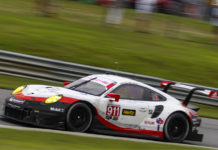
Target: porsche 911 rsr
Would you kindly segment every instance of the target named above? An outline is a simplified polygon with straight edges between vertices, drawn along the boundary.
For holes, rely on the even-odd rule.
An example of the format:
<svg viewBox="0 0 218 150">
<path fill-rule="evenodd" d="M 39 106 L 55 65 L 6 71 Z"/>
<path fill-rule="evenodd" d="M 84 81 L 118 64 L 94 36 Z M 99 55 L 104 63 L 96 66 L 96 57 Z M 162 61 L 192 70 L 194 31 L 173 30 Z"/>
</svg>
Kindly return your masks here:
<svg viewBox="0 0 218 150">
<path fill-rule="evenodd" d="M 187 106 L 192 94 L 188 95 L 186 100 L 182 103 L 166 93 L 168 88 L 175 86 L 182 88 L 188 88 L 177 83 L 166 81 L 164 81 L 160 84 L 164 87 L 164 91 L 159 90 L 148 85 L 137 81 L 126 78 L 113 75 L 91 75 L 70 83 L 65 83 L 65 87 L 59 87 L 44 85 L 30 85 L 18 87 L 5 102 L 4 116 L 10 119 L 38 126 L 44 127 L 71 130 L 69 131 L 83 132 L 91 130 L 96 131 L 107 130 L 130 134 L 151 136 L 165 139 L 172 142 L 181 142 L 186 139 L 201 140 L 203 136 L 197 133 L 197 127 L 199 127 L 201 123 L 201 119 L 194 110 L 188 108 Z M 194 90 L 199 90 L 205 93 L 204 89 L 197 89 L 193 87 L 189 87 L 193 94 Z M 207 91 L 205 92 L 211 96 L 212 96 L 218 92 L 212 93 Z"/>
</svg>

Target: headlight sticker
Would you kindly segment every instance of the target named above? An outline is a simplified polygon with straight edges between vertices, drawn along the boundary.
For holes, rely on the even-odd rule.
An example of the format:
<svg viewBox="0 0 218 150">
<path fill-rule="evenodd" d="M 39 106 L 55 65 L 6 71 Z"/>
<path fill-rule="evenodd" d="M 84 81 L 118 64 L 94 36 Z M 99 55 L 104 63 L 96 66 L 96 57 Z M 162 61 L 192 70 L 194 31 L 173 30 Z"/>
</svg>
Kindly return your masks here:
<svg viewBox="0 0 218 150">
<path fill-rule="evenodd" d="M 64 95 L 55 95 L 53 96 L 52 96 L 46 99 L 45 102 L 47 104 L 54 103 L 60 100 L 63 96 Z"/>
<path fill-rule="evenodd" d="M 25 89 L 26 86 L 22 85 L 24 86 L 21 86 L 16 89 L 12 92 L 13 95 L 19 93 L 17 92 L 21 92 L 24 88 Z"/>
</svg>

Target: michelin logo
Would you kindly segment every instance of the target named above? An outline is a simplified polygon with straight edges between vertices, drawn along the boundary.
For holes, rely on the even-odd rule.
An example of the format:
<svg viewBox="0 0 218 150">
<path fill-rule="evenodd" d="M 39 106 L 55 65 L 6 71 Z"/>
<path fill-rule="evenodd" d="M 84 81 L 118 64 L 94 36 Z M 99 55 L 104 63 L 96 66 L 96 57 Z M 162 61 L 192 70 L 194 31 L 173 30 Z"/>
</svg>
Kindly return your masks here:
<svg viewBox="0 0 218 150">
<path fill-rule="evenodd" d="M 12 102 L 18 104 L 22 104 L 26 101 L 22 100 L 18 100 L 14 98 L 10 98 L 9 101 L 10 102 Z"/>
</svg>

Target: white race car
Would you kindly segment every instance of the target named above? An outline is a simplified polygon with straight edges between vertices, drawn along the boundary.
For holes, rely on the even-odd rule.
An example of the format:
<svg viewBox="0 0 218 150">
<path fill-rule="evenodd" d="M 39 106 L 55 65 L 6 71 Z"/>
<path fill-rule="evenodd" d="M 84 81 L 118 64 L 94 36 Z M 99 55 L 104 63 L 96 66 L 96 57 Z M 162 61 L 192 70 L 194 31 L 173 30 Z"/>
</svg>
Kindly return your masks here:
<svg viewBox="0 0 218 150">
<path fill-rule="evenodd" d="M 203 135 L 197 133 L 197 127 L 200 126 L 201 120 L 196 111 L 188 108 L 187 105 L 194 91 L 198 90 L 210 96 L 217 96 L 217 92 L 191 87 L 168 81 L 164 81 L 160 84 L 164 87 L 164 92 L 150 86 L 131 79 L 126 78 L 113 75 L 91 75 L 70 83 L 65 83 L 65 87 L 58 87 L 43 85 L 32 85 L 22 86 L 16 89 L 9 98 L 6 99 L 4 116 L 10 119 L 39 126 L 71 130 L 72 131 L 83 132 L 91 130 L 96 131 L 103 131 L 107 130 L 137 135 L 147 135 L 165 139 L 165 140 L 173 142 L 181 142 L 186 139 L 202 141 Z M 183 103 L 166 93 L 166 92 L 169 87 L 189 88 L 191 91 Z"/>
</svg>

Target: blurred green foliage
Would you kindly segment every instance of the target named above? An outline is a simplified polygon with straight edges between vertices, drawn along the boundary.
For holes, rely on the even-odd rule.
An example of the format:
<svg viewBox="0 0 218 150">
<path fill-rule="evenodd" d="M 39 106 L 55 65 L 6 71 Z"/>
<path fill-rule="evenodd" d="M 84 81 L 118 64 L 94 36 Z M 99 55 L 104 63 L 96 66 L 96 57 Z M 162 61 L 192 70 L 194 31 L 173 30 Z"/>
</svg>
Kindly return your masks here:
<svg viewBox="0 0 218 150">
<path fill-rule="evenodd" d="M 67 61 L 101 67 L 116 69 L 115 61 L 119 63 L 119 70 L 153 76 L 174 80 L 199 84 L 216 87 L 218 87 L 218 82 L 217 78 L 218 70 L 217 68 L 218 64 L 218 46 L 211 31 L 213 27 L 208 23 L 191 19 L 165 15 L 161 14 L 154 14 L 149 28 L 150 34 L 139 33 L 134 31 L 136 14 L 134 10 L 125 9 L 123 24 L 118 26 L 109 25 L 104 23 L 106 8 L 104 7 L 65 0 L 60 1 L 59 6 L 60 6 L 59 15 L 55 18 L 42 17 L 39 13 L 35 6 L 34 0 L 0 0 L 0 49 L 2 49 L 39 56 Z"/>
</svg>

